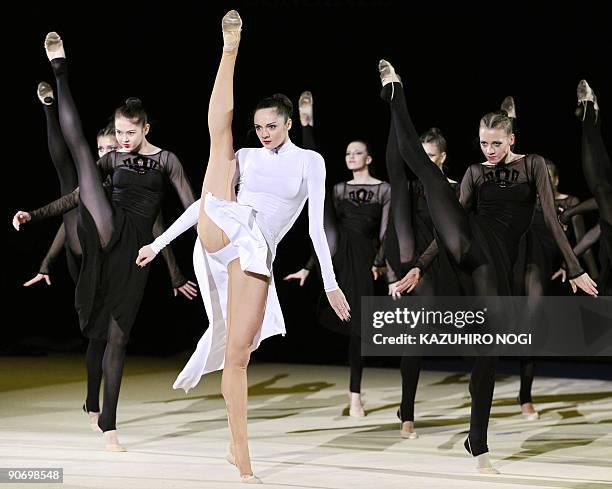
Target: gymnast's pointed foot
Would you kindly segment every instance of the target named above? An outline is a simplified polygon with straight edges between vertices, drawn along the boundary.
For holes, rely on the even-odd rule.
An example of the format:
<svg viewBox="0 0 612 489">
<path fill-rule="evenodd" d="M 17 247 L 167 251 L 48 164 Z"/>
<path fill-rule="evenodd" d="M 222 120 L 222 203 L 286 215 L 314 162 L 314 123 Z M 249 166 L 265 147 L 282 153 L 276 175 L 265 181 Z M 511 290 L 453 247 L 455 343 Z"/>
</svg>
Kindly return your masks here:
<svg viewBox="0 0 612 489">
<path fill-rule="evenodd" d="M 488 448 L 483 452 L 475 456 L 470 442 L 469 435 L 464 444 L 465 449 L 476 459 L 477 465 L 477 472 L 484 474 L 499 474 L 499 472 L 491 463 L 489 455 Z"/>
<path fill-rule="evenodd" d="M 46 82 L 39 82 L 37 89 L 37 95 L 40 101 L 44 105 L 52 105 L 54 101 L 54 95 L 52 87 Z"/>
<path fill-rule="evenodd" d="M 240 16 L 236 10 L 231 10 L 225 14 L 222 20 L 223 42 L 224 42 L 223 51 L 230 53 L 236 51 L 239 45 L 241 36 L 242 21 Z"/>
<path fill-rule="evenodd" d="M 539 419 L 539 414 L 535 409 L 533 403 L 529 402 L 521 405 L 521 409 L 523 417 L 528 421 L 534 421 Z"/>
<path fill-rule="evenodd" d="M 88 415 L 89 422 L 91 430 L 95 432 L 102 433 L 102 431 L 98 425 L 99 415 L 100 417 L 100 412 L 92 411 L 88 411 L 86 408 L 86 404 L 83 404 L 82 408 L 84 412 Z"/>
<path fill-rule="evenodd" d="M 579 83 L 577 87 L 577 97 L 579 106 L 576 110 L 576 116 L 580 118 L 584 121 L 586 114 L 586 106 L 588 102 L 592 102 L 595 113 L 595 118 L 597 121 L 597 116 L 599 112 L 599 108 L 596 95 L 586 80 L 582 79 Z"/>
<path fill-rule="evenodd" d="M 119 442 L 117 434 L 117 430 L 110 430 L 103 433 L 105 445 L 105 450 L 111 452 L 126 452 L 127 450 Z"/>
<path fill-rule="evenodd" d="M 299 98 L 298 104 L 300 120 L 302 126 L 313 126 L 313 97 L 311 91 L 303 91 Z"/>
<path fill-rule="evenodd" d="M 394 68 L 387 60 L 381 59 L 379 63 L 378 68 L 382 84 L 383 87 L 390 83 L 397 83 L 402 84 L 400 76 L 396 72 Z"/>
<path fill-rule="evenodd" d="M 365 413 L 362 402 L 360 393 L 349 392 L 349 403 L 350 401 L 349 414 L 350 416 L 356 418 L 361 418 L 365 417 Z"/>
<path fill-rule="evenodd" d="M 405 439 L 416 439 L 418 438 L 418 434 L 414 431 L 414 422 L 412 421 L 405 421 L 401 423 L 400 436 Z"/>
<path fill-rule="evenodd" d="M 49 32 L 45 38 L 44 45 L 47 56 L 50 61 L 59 58 L 66 58 L 65 54 L 62 40 L 59 35 L 55 32 Z"/>
<path fill-rule="evenodd" d="M 381 98 L 386 101 L 389 102 L 393 100 L 395 91 L 396 84 L 402 85 L 401 79 L 393 67 L 388 61 L 381 59 L 378 65 L 379 73 L 382 84 Z"/>
</svg>

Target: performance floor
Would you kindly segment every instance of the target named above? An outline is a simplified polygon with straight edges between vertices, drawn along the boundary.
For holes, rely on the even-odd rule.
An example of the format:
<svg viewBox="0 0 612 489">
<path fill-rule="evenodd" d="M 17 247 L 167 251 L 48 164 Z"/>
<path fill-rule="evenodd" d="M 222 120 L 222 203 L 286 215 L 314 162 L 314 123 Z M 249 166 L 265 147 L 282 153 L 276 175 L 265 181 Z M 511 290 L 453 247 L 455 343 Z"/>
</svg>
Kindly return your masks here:
<svg viewBox="0 0 612 489">
<path fill-rule="evenodd" d="M 468 374 L 423 371 L 416 406 L 418 440 L 401 440 L 396 413 L 400 396 L 400 378 L 398 370 L 370 368 L 365 370 L 363 390 L 367 417 L 357 420 L 347 416 L 347 368 L 280 364 L 253 364 L 249 370 L 249 429 L 254 470 L 267 486 L 277 488 L 404 488 L 612 488 L 612 381 L 536 377 L 533 399 L 542 416 L 539 421 L 524 422 L 516 402 L 519 377 L 499 376 L 488 437 L 494 463 L 501 475 L 480 475 L 475 471 L 473 459 L 462 449 L 469 419 Z M 165 488 L 239 488 L 237 470 L 225 461 L 228 434 L 219 373 L 207 377 L 188 395 L 170 388 L 185 358 L 158 359 L 128 358 L 119 408 L 118 431 L 127 453 L 105 453 L 101 435 L 91 432 L 85 415 L 80 409 L 85 391 L 83 360 L 80 355 L 53 355 L 46 357 L 0 357 L 0 468 L 63 467 L 64 484 L 32 484 L 24 487 L 148 489 Z"/>
</svg>

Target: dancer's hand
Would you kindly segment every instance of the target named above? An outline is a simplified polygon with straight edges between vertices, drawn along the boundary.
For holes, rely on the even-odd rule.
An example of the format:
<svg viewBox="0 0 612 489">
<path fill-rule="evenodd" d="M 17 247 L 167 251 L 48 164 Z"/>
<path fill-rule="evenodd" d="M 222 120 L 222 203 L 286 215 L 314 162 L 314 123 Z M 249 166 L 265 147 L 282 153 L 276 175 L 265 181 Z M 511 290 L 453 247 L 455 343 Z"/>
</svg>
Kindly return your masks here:
<svg viewBox="0 0 612 489">
<path fill-rule="evenodd" d="M 583 273 L 583 274 L 573 279 L 570 279 L 570 282 L 573 292 L 576 293 L 578 287 L 579 288 L 589 295 L 594 296 L 598 296 L 597 286 L 596 282 L 592 280 L 588 273 Z"/>
<path fill-rule="evenodd" d="M 149 263 L 155 258 L 157 254 L 153 250 L 150 245 L 146 245 L 139 250 L 138 256 L 136 260 L 136 264 L 141 267 L 145 266 Z"/>
<path fill-rule="evenodd" d="M 350 307 L 342 291 L 339 288 L 332 291 L 326 292 L 328 300 L 331 306 L 342 321 L 349 321 L 351 317 L 350 316 Z"/>
<path fill-rule="evenodd" d="M 197 289 L 197 284 L 191 281 L 187 281 L 186 283 L 179 287 L 173 289 L 175 298 L 180 293 L 190 300 L 198 296 Z"/>
<path fill-rule="evenodd" d="M 373 276 L 373 277 L 375 281 L 385 273 L 386 269 L 386 267 L 381 267 L 374 265 L 371 269 Z"/>
<path fill-rule="evenodd" d="M 419 281 L 421 277 L 421 270 L 417 267 L 413 267 L 397 284 L 396 289 L 400 294 L 404 292 L 409 293 L 415 288 Z"/>
<path fill-rule="evenodd" d="M 303 286 L 307 278 L 310 273 L 310 271 L 306 269 L 301 269 L 301 270 L 292 274 L 287 275 L 283 280 L 286 281 L 295 280 L 299 280 L 299 286 Z"/>
<path fill-rule="evenodd" d="M 566 228 L 569 223 L 569 219 L 565 211 L 563 211 L 558 214 L 558 217 L 560 224 Z"/>
<path fill-rule="evenodd" d="M 393 300 L 395 300 L 401 298 L 401 294 L 402 293 L 397 290 L 397 286 L 399 282 L 394 282 L 388 285 L 388 295 L 392 296 Z"/>
<path fill-rule="evenodd" d="M 22 211 L 18 211 L 13 218 L 12 223 L 15 229 L 18 231 L 20 230 L 20 225 L 28 222 L 31 220 L 31 216 L 28 212 Z"/>
<path fill-rule="evenodd" d="M 24 287 L 28 287 L 43 280 L 46 281 L 47 285 L 51 286 L 51 282 L 49 274 L 45 274 L 39 273 L 33 278 L 23 284 Z"/>
<path fill-rule="evenodd" d="M 559 270 L 552 275 L 551 280 L 555 280 L 560 277 L 562 282 L 564 283 L 565 282 L 567 277 L 567 273 L 565 269 L 561 268 Z"/>
</svg>

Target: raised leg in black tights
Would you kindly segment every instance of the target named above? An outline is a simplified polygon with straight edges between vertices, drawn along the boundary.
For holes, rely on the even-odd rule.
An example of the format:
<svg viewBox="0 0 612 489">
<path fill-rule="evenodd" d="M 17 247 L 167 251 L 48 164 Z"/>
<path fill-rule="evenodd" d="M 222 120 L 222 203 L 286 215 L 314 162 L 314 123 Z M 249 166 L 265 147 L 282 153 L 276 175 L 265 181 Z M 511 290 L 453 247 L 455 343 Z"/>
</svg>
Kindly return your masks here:
<svg viewBox="0 0 612 489">
<path fill-rule="evenodd" d="M 108 244 L 112 236 L 113 230 L 113 214 L 112 207 L 104 190 L 98 169 L 84 135 L 81 122 L 68 83 L 67 63 L 65 58 L 58 58 L 51 61 L 57 84 L 59 118 L 63 136 L 76 166 L 80 191 L 80 202 L 92 216 L 96 226 L 102 248 Z"/>
<path fill-rule="evenodd" d="M 601 114 L 596 114 L 593 103 L 587 102 L 584 108 L 584 119 L 582 123 L 582 166 L 584 175 L 590 190 L 598 205 L 601 219 L 612 226 L 612 163 L 605 147 L 601 132 Z"/>
<path fill-rule="evenodd" d="M 395 128 L 398 146 L 403 160 L 422 182 L 424 189 L 430 215 L 442 243 L 455 262 L 471 269 L 476 295 L 497 295 L 497 282 L 493 265 L 488 263 L 472 236 L 467 213 L 458 201 L 455 193 L 442 173 L 431 161 L 423 149 L 419 136 L 409 115 L 402 86 L 398 83 L 389 83 L 382 89 L 382 98 L 390 103 L 391 117 Z M 495 380 L 496 357 L 477 357 L 473 366 L 470 383 L 470 392 L 472 399 L 470 431 L 466 447 L 475 456 L 488 452 L 487 439 L 487 432 Z"/>
<path fill-rule="evenodd" d="M 76 170 L 63 136 L 59 123 L 56 103 L 55 101 L 50 105 L 43 105 L 46 118 L 48 149 L 60 183 L 60 191 L 63 196 L 73 191 L 78 185 L 78 180 Z M 77 234 L 77 227 L 78 209 L 73 209 L 63 215 L 63 221 L 66 234 L 66 242 L 74 255 L 82 255 L 80 243 Z"/>
</svg>

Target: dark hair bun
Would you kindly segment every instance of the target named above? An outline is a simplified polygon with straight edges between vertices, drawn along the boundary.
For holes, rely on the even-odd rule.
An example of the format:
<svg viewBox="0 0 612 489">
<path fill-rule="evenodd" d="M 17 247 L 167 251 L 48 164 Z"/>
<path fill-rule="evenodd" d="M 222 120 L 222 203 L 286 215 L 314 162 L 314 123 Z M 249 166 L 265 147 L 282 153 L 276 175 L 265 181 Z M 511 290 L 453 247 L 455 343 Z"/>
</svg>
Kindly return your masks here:
<svg viewBox="0 0 612 489">
<path fill-rule="evenodd" d="M 145 126 L 148 122 L 147 114 L 141 100 L 136 97 L 129 97 L 125 102 L 125 104 L 115 110 L 114 117 L 124 117 L 135 123 Z"/>
<path fill-rule="evenodd" d="M 130 97 L 126 99 L 125 104 L 129 106 L 141 106 L 143 105 L 141 100 L 139 98 L 135 97 Z"/>
<path fill-rule="evenodd" d="M 285 95 L 281 93 L 277 93 L 272 96 L 273 99 L 278 101 L 287 107 L 289 112 L 292 113 L 293 109 L 293 105 L 290 99 Z"/>
<path fill-rule="evenodd" d="M 436 127 L 431 127 L 428 132 L 433 136 L 437 136 L 441 135 L 441 131 L 440 129 Z"/>
<path fill-rule="evenodd" d="M 287 96 L 283 94 L 278 93 L 260 100 L 255 109 L 255 112 L 261 109 L 272 108 L 276 109 L 277 112 L 284 117 L 285 121 L 291 117 L 293 113 L 293 105 L 291 101 Z"/>
</svg>

